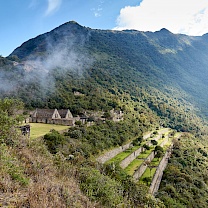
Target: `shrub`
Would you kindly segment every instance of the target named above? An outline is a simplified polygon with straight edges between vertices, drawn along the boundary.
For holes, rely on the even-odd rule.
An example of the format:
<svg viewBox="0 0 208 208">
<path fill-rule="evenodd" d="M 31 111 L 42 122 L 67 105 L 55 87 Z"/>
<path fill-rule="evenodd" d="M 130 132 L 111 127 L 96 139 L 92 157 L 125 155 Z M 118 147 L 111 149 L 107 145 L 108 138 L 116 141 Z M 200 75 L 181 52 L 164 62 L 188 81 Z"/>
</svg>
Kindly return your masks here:
<svg viewBox="0 0 208 208">
<path fill-rule="evenodd" d="M 45 135 L 44 136 L 44 140 L 48 149 L 52 154 L 56 154 L 57 153 L 60 146 L 61 145 L 65 144 L 64 143 L 64 136 L 62 135 L 58 132 L 54 130 L 52 130 L 52 132 Z"/>
<path fill-rule="evenodd" d="M 107 176 L 102 175 L 98 170 L 90 168 L 81 168 L 79 177 L 80 183 L 80 187 L 83 192 L 92 200 L 95 201 L 99 200 L 102 204 L 103 205 L 109 207 L 116 207 L 123 202 L 123 188 L 119 183 L 112 179 Z"/>
<path fill-rule="evenodd" d="M 160 151 L 163 152 L 164 152 L 164 149 L 160 146 L 156 146 L 154 150 L 156 152 Z"/>
<path fill-rule="evenodd" d="M 157 145 L 159 143 L 155 140 L 151 140 L 152 145 Z"/>
<path fill-rule="evenodd" d="M 144 148 L 147 150 L 150 150 L 150 147 L 146 144 L 144 144 L 143 147 Z"/>
<path fill-rule="evenodd" d="M 78 139 L 82 137 L 82 132 L 79 130 L 76 130 L 69 132 L 69 135 L 71 138 Z"/>
<path fill-rule="evenodd" d="M 77 121 L 76 120 L 75 125 L 81 126 L 82 125 L 81 121 Z"/>
</svg>

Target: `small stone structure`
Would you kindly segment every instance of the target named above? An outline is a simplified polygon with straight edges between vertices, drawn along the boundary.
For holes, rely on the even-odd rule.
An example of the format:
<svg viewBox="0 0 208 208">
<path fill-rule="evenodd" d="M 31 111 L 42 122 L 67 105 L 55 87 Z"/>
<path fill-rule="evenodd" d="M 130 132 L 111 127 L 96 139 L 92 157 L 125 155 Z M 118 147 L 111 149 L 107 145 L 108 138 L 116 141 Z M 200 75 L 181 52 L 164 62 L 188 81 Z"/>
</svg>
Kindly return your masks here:
<svg viewBox="0 0 208 208">
<path fill-rule="evenodd" d="M 121 111 L 120 110 L 116 110 L 112 109 L 110 112 L 112 119 L 114 122 L 118 122 L 123 120 L 124 113 Z"/>
</svg>

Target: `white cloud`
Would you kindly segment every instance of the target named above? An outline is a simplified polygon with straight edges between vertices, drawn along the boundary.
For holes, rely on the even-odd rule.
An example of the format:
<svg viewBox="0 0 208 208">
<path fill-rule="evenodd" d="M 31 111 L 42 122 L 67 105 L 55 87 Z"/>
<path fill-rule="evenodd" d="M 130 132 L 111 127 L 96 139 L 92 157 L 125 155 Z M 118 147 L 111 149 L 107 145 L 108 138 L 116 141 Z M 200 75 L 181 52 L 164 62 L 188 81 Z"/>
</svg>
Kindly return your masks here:
<svg viewBox="0 0 208 208">
<path fill-rule="evenodd" d="M 156 31 L 162 28 L 166 28 L 174 33 L 181 33 L 191 35 L 201 35 L 208 32 L 208 0 L 143 0 L 139 6 L 127 6 L 120 10 L 120 14 L 117 19 L 117 25 L 115 29 L 121 30 L 124 29 L 134 29 L 142 31 Z"/>
<path fill-rule="evenodd" d="M 62 0 L 47 0 L 48 4 L 47 10 L 46 10 L 45 14 L 46 16 L 49 15 L 58 10 L 62 2 Z"/>
<path fill-rule="evenodd" d="M 95 17 L 100 17 L 101 15 L 102 8 L 96 8 L 98 9 L 94 8 L 92 10 L 94 14 Z"/>
<path fill-rule="evenodd" d="M 102 10 L 103 10 L 102 6 L 104 2 L 104 1 L 101 0 L 99 3 L 98 7 L 97 8 L 93 8 L 92 10 L 94 14 L 95 17 L 99 17 L 102 16 Z"/>
</svg>

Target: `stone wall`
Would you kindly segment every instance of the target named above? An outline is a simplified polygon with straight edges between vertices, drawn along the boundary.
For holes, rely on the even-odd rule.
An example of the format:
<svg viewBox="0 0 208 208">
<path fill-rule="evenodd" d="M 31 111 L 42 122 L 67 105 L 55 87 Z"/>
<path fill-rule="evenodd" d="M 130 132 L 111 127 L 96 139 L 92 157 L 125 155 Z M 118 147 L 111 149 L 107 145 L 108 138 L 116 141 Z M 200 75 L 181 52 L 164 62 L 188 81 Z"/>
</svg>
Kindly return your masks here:
<svg viewBox="0 0 208 208">
<path fill-rule="evenodd" d="M 105 153 L 105 154 L 100 156 L 100 157 L 97 158 L 97 161 L 103 164 L 107 161 L 111 159 L 117 155 L 118 154 L 124 151 L 129 148 L 130 148 L 131 143 L 128 143 L 128 144 L 121 146 Z"/>
<path fill-rule="evenodd" d="M 133 175 L 133 178 L 136 180 L 138 180 L 142 175 L 145 171 L 147 167 L 147 164 L 146 166 L 145 161 L 147 161 L 151 162 L 153 159 L 155 155 L 154 151 L 153 150 L 150 154 L 140 166 L 135 172 Z"/>
<path fill-rule="evenodd" d="M 74 126 L 75 124 L 75 119 L 54 119 L 38 118 L 30 118 L 29 121 L 31 123 L 39 123 L 50 124 L 63 125 Z"/>
<path fill-rule="evenodd" d="M 122 168 L 126 168 L 132 161 L 138 157 L 140 153 L 144 151 L 143 148 L 144 147 L 141 147 L 135 151 L 130 155 L 123 160 L 120 164 L 120 165 Z M 163 142 L 159 145 L 162 147 L 166 144 L 167 144 L 168 140 L 168 136 L 167 138 L 165 138 Z M 160 139 L 162 134 L 158 134 L 160 135 L 157 135 L 153 138 L 151 138 L 157 141 Z M 151 140 L 150 142 L 149 140 L 146 144 L 149 146 L 152 146 Z"/>
<path fill-rule="evenodd" d="M 168 138 L 163 139 L 165 140 L 159 145 L 162 147 L 164 147 L 168 142 Z"/>
<path fill-rule="evenodd" d="M 159 188 L 160 183 L 162 179 L 163 172 L 165 169 L 168 163 L 168 160 L 171 154 L 173 145 L 172 144 L 166 152 L 163 158 L 160 162 L 159 166 L 158 166 L 151 183 L 149 192 L 154 195 L 158 190 Z"/>
<path fill-rule="evenodd" d="M 135 151 L 124 159 L 120 164 L 120 165 L 123 169 L 127 167 L 133 160 L 137 158 L 137 155 L 138 157 L 140 153 L 144 151 L 142 150 L 145 148 L 141 147 Z"/>
</svg>

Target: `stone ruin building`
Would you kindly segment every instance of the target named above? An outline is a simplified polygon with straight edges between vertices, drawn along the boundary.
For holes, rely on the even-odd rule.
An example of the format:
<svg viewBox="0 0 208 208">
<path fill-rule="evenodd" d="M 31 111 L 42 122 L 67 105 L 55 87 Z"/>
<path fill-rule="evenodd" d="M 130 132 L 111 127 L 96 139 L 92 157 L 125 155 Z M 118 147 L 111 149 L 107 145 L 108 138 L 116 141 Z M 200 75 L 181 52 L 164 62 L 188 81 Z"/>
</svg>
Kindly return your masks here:
<svg viewBox="0 0 208 208">
<path fill-rule="evenodd" d="M 53 124 L 66 125 L 70 126 L 74 126 L 75 122 L 76 119 L 74 118 L 69 109 L 63 109 L 59 110 L 55 109 L 36 109 L 31 115 L 29 121 L 29 122 L 34 123 L 40 123 Z"/>
</svg>

